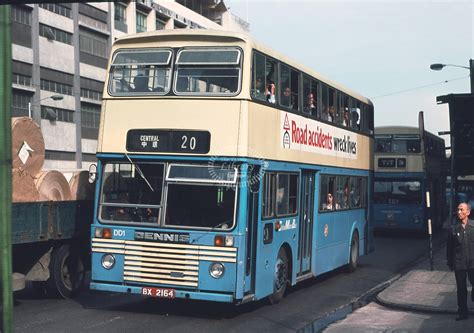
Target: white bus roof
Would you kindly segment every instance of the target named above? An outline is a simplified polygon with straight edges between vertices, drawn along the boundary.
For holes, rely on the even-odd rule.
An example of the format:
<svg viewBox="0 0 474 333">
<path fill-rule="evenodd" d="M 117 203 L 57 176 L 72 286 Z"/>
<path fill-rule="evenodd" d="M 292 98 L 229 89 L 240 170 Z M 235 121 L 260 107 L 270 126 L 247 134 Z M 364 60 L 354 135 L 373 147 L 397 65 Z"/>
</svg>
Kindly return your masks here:
<svg viewBox="0 0 474 333">
<path fill-rule="evenodd" d="M 245 33 L 226 31 L 203 29 L 171 29 L 167 30 L 153 31 L 129 35 L 119 38 L 114 43 L 114 48 L 130 44 L 137 43 L 161 41 L 169 39 L 176 39 L 180 37 L 184 40 L 192 38 L 194 41 L 196 36 L 207 37 L 210 41 L 226 39 L 230 42 L 243 42 L 248 45 L 265 54 L 273 57 L 331 86 L 336 89 L 345 93 L 369 105 L 373 105 L 369 99 L 327 78 L 316 71 L 295 61 L 288 57 L 261 43 L 256 41 L 249 35 Z"/>
</svg>

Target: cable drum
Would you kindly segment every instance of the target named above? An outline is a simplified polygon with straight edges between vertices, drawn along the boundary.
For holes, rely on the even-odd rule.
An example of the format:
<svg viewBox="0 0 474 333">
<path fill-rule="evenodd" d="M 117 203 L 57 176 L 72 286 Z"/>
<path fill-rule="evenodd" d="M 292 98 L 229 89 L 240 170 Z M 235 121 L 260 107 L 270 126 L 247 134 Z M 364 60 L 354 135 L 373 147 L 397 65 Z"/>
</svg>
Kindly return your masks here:
<svg viewBox="0 0 474 333">
<path fill-rule="evenodd" d="M 44 170 L 36 177 L 35 184 L 39 194 L 39 201 L 64 201 L 71 200 L 71 194 L 70 190 L 69 185 L 65 177 L 61 172 L 54 170 Z"/>
<path fill-rule="evenodd" d="M 40 128 L 30 117 L 17 117 L 12 119 L 12 168 L 28 172 L 32 177 L 36 177 L 41 170 L 43 166 L 45 158 L 45 145 L 43 136 Z"/>
<path fill-rule="evenodd" d="M 72 200 L 93 200 L 94 196 L 94 185 L 89 182 L 89 172 L 85 170 L 75 172 L 69 182 L 70 191 Z"/>
<path fill-rule="evenodd" d="M 35 202 L 38 200 L 39 196 L 38 190 L 36 189 L 35 182 L 34 178 L 26 171 L 18 169 L 12 169 L 12 203 L 25 202 Z"/>
</svg>

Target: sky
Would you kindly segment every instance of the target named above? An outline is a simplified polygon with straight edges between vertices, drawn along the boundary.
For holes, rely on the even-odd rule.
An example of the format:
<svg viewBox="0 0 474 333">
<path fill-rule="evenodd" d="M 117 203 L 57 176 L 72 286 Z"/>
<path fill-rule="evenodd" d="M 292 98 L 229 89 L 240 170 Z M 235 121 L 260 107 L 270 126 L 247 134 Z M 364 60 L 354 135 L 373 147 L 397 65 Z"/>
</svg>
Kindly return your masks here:
<svg viewBox="0 0 474 333">
<path fill-rule="evenodd" d="M 418 111 L 424 111 L 425 128 L 432 133 L 449 130 L 449 113 L 447 104 L 437 105 L 436 96 L 454 93 L 470 93 L 469 69 L 446 67 L 439 71 L 429 70 L 432 63 L 452 64 L 469 67 L 469 58 L 474 58 L 474 1 L 451 1 L 373 0 L 369 1 L 351 0 L 312 0 L 300 1 L 278 0 L 224 0 L 230 11 L 250 23 L 250 34 L 258 41 L 313 69 L 334 81 L 371 99 L 374 105 L 376 126 L 398 125 L 418 126 Z M 445 140 L 449 146 L 449 138 L 444 135 Z"/>
</svg>

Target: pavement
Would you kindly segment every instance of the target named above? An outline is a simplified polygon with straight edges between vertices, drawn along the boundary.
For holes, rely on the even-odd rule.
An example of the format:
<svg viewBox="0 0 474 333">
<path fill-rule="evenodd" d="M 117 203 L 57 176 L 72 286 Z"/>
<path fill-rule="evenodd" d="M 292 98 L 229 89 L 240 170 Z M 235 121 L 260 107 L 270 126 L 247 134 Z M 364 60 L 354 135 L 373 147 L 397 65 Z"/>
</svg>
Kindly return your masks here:
<svg viewBox="0 0 474 333">
<path fill-rule="evenodd" d="M 474 303 L 470 299 L 470 294 L 468 294 L 468 306 L 470 307 L 470 316 L 467 320 L 455 321 L 457 314 L 457 305 L 456 286 L 454 274 L 446 265 L 446 243 L 433 254 L 433 270 L 431 270 L 431 263 L 429 258 L 424 258 L 420 260 L 406 273 L 387 282 L 388 286 L 378 294 L 375 301 L 351 313 L 343 320 L 330 325 L 323 331 L 326 333 L 355 332 L 459 332 L 474 333 Z M 468 293 L 472 290 L 468 281 Z"/>
</svg>

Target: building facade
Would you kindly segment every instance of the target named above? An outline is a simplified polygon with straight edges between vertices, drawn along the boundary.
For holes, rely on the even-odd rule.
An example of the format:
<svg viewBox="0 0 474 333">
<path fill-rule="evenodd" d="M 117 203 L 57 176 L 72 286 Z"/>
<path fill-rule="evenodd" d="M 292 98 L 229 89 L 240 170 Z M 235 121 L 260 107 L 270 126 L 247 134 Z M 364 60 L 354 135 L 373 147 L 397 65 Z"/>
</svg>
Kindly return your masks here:
<svg viewBox="0 0 474 333">
<path fill-rule="evenodd" d="M 11 21 L 12 25 L 12 117 L 30 116 L 40 125 L 45 142 L 46 154 L 44 169 L 57 169 L 62 170 L 85 169 L 95 161 L 95 156 L 101 107 L 101 98 L 105 80 L 107 59 L 112 42 L 118 37 L 139 32 L 167 29 L 207 29 L 241 31 L 248 31 L 249 24 L 230 12 L 222 0 L 178 0 L 174 1 L 138 0 L 96 3 L 55 3 L 27 5 L 12 5 Z"/>
</svg>

